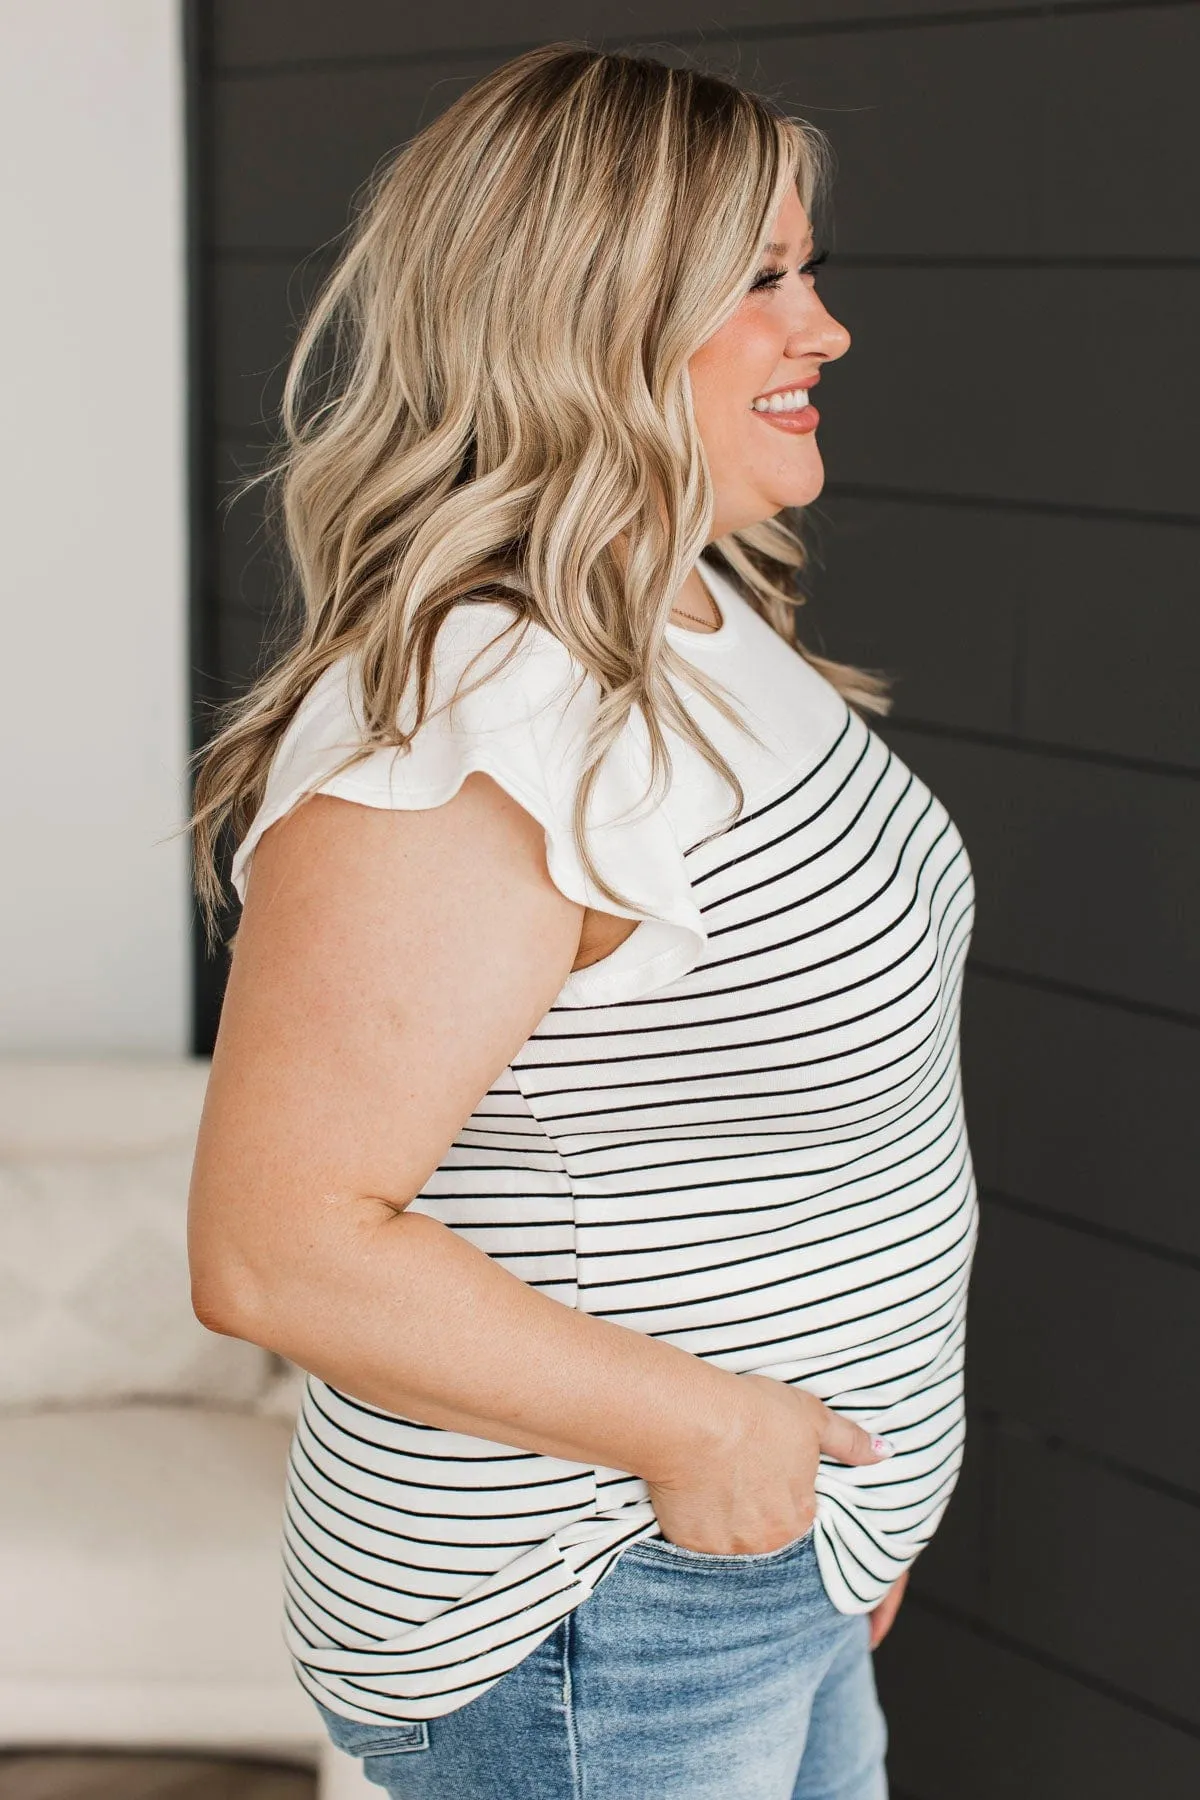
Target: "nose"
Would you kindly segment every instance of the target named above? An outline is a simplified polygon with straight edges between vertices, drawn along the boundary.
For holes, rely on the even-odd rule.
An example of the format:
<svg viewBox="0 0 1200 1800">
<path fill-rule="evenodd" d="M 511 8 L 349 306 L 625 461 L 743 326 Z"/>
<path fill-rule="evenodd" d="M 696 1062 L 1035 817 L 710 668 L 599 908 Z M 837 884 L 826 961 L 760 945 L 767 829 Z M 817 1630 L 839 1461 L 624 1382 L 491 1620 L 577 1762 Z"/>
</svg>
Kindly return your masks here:
<svg viewBox="0 0 1200 1800">
<path fill-rule="evenodd" d="M 852 342 L 851 335 L 846 327 L 830 313 L 815 290 L 810 289 L 806 297 L 809 303 L 802 323 L 790 333 L 785 346 L 785 356 L 796 358 L 816 354 L 827 360 L 833 360 L 845 354 Z"/>
</svg>

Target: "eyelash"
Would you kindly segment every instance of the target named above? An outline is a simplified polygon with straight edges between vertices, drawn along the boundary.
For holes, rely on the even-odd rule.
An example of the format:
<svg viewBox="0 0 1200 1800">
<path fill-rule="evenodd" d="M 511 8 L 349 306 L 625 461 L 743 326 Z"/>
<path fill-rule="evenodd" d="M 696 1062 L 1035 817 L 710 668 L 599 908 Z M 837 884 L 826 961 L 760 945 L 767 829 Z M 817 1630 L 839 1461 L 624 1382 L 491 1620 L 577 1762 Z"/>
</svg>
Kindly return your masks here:
<svg viewBox="0 0 1200 1800">
<path fill-rule="evenodd" d="M 761 272 L 752 285 L 751 291 L 774 290 L 787 272 L 785 269 Z M 830 252 L 824 247 L 799 268 L 799 274 L 811 273 L 815 275 L 816 270 L 827 258 Z"/>
</svg>

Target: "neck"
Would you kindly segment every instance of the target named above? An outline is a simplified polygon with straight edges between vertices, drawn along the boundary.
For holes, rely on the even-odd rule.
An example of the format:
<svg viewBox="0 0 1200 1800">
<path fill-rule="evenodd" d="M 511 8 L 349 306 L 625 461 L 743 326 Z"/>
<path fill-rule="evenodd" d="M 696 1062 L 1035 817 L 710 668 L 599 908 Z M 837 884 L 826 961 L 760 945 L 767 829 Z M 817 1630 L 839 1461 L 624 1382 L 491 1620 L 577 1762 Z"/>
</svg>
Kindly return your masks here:
<svg viewBox="0 0 1200 1800">
<path fill-rule="evenodd" d="M 720 617 L 707 587 L 699 573 L 694 568 L 677 593 L 672 606 L 673 614 L 680 608 L 693 620 L 707 623 L 714 630 L 719 628 L 721 623 Z"/>
</svg>

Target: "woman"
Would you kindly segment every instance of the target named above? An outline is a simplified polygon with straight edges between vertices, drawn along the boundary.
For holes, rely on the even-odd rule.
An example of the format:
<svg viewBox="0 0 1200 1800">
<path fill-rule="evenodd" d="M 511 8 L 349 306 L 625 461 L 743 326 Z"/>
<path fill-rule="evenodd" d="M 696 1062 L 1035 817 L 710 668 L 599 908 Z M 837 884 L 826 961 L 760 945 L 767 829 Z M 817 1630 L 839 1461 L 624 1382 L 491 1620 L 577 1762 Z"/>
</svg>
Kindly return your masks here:
<svg viewBox="0 0 1200 1800">
<path fill-rule="evenodd" d="M 879 680 L 804 652 L 793 634 L 802 546 L 774 515 L 815 499 L 824 481 L 809 390 L 851 341 L 817 295 L 810 215 L 827 163 L 821 135 L 723 80 L 561 43 L 516 58 L 466 92 L 383 172 L 297 347 L 284 402 L 283 517 L 306 608 L 300 640 L 251 691 L 204 757 L 195 816 L 201 894 L 215 907 L 214 839 L 230 823 L 242 912 L 196 1159 L 190 1226 L 195 1308 L 209 1327 L 263 1344 L 310 1371 L 289 1467 L 285 1531 L 287 1643 L 333 1738 L 394 1796 L 868 1800 L 884 1794 L 884 1735 L 869 1658 L 949 1497 L 961 1458 L 963 1313 L 976 1210 L 958 1074 L 958 996 L 972 913 L 971 873 L 953 823 L 861 718 L 885 706 Z"/>
</svg>

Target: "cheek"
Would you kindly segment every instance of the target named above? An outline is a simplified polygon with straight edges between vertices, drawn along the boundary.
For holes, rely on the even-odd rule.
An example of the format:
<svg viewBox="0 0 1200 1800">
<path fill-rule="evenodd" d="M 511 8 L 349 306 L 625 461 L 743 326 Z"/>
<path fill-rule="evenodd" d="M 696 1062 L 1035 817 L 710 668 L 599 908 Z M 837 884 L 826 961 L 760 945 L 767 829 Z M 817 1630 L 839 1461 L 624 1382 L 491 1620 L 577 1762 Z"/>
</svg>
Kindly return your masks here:
<svg viewBox="0 0 1200 1800">
<path fill-rule="evenodd" d="M 748 410 L 753 397 L 769 384 L 783 354 L 780 334 L 766 319 L 749 314 L 731 320 L 693 356 L 689 364 L 697 419 L 707 446 L 737 439 L 752 421 Z"/>
</svg>

